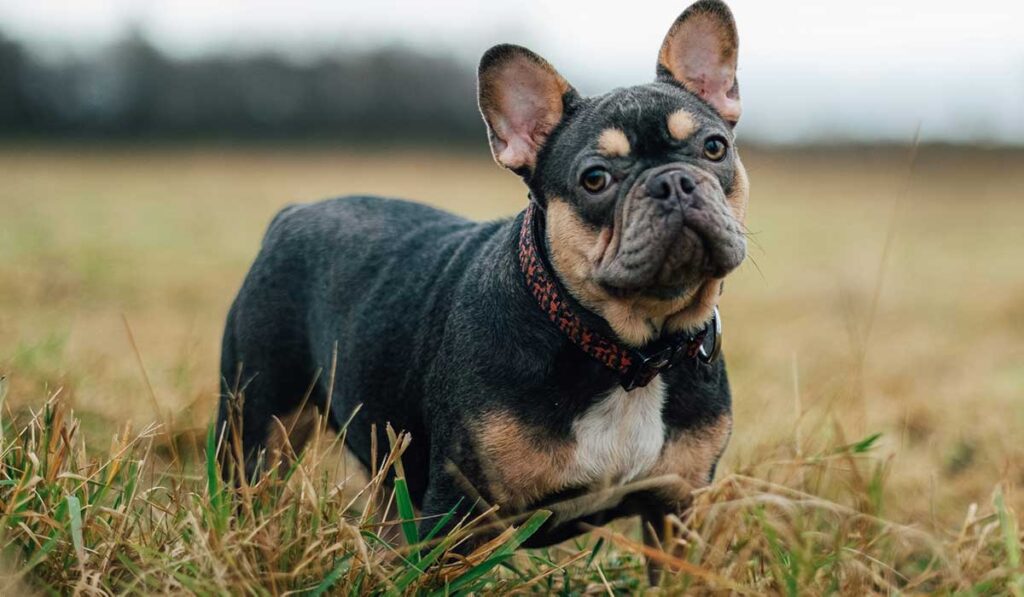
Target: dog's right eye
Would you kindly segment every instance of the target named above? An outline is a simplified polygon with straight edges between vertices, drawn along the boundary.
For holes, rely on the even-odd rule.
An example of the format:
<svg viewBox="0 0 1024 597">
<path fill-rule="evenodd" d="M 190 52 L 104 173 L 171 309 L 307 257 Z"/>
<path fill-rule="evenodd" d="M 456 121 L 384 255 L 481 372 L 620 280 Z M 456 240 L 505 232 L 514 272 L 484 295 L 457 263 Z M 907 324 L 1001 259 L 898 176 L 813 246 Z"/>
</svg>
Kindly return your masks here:
<svg viewBox="0 0 1024 597">
<path fill-rule="evenodd" d="M 595 194 L 599 193 L 607 189 L 611 182 L 612 177 L 608 170 L 601 167 L 593 167 L 585 170 L 580 179 L 580 184 L 588 193 Z"/>
</svg>

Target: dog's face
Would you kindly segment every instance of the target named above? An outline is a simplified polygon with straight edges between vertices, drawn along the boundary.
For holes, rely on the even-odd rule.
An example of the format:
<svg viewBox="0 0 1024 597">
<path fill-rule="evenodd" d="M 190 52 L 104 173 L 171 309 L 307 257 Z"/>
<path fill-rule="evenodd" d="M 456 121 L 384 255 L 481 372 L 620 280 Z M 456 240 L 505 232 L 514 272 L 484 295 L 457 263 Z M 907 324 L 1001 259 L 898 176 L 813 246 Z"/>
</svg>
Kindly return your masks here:
<svg viewBox="0 0 1024 597">
<path fill-rule="evenodd" d="M 717 302 L 723 278 L 743 261 L 746 247 L 743 224 L 748 192 L 746 174 L 734 146 L 733 130 L 741 111 L 735 72 L 738 40 L 732 14 L 722 2 L 703 0 L 689 7 L 670 28 L 659 53 L 656 82 L 583 99 L 546 61 L 522 47 L 502 45 L 486 52 L 480 64 L 480 107 L 488 126 L 492 151 L 497 162 L 521 175 L 545 210 L 546 250 L 561 282 L 583 305 L 604 317 L 623 340 L 640 346 L 664 333 L 693 329 L 703 325 Z"/>
</svg>

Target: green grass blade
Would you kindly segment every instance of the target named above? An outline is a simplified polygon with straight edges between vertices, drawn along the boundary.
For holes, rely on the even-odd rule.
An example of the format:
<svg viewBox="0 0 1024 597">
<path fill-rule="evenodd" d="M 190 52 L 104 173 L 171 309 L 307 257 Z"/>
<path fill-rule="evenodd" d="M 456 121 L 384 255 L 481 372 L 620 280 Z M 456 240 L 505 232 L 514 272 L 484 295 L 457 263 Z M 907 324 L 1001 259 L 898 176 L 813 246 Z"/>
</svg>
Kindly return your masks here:
<svg viewBox="0 0 1024 597">
<path fill-rule="evenodd" d="M 454 541 L 456 537 L 450 536 L 444 538 L 440 543 L 414 564 L 410 565 L 395 582 L 395 587 L 399 593 L 403 591 L 429 568 L 450 546 Z M 439 520 L 423 540 L 423 544 L 429 542 L 454 516 L 462 500 Z"/>
<path fill-rule="evenodd" d="M 863 454 L 868 452 L 874 447 L 876 443 L 884 434 L 880 432 L 876 432 L 854 443 L 841 446 L 832 450 L 832 453 L 838 454 L 845 453 Z"/>
<path fill-rule="evenodd" d="M 774 527 L 767 521 L 763 508 L 756 511 L 755 515 L 759 522 L 764 536 L 775 558 L 774 562 L 769 563 L 770 569 L 776 574 L 778 583 L 786 588 L 785 594 L 790 597 L 795 597 L 799 595 L 799 568 L 796 554 L 792 551 L 780 539 Z"/>
<path fill-rule="evenodd" d="M 443 540 L 422 558 L 418 562 L 415 566 L 409 566 L 399 578 L 395 582 L 395 588 L 400 592 L 404 591 L 407 587 L 427 570 L 450 546 L 454 541 L 454 537 L 450 536 Z"/>
<path fill-rule="evenodd" d="M 584 569 L 589 570 L 592 564 L 596 557 L 599 553 L 604 544 L 604 537 L 599 538 L 591 552 L 586 562 Z"/>
<path fill-rule="evenodd" d="M 58 531 L 54 531 L 43 545 L 33 553 L 29 561 L 17 575 L 23 576 L 40 564 L 58 544 L 61 536 Z"/>
<path fill-rule="evenodd" d="M 81 505 L 79 500 L 76 496 L 68 495 L 66 499 L 72 542 L 81 564 L 84 565 L 85 552 L 82 526 Z"/>
<path fill-rule="evenodd" d="M 217 464 L 217 443 L 216 424 L 211 424 L 208 428 L 206 442 L 206 481 L 210 504 L 213 515 L 213 522 L 216 529 L 221 533 L 225 530 L 229 514 L 223 490 Z"/>
<path fill-rule="evenodd" d="M 436 536 L 449 522 L 455 515 L 462 502 L 462 498 L 461 497 L 454 507 L 438 520 L 438 521 L 427 535 L 422 539 L 423 543 L 428 542 Z"/>
<path fill-rule="evenodd" d="M 318 586 L 307 594 L 310 597 L 318 597 L 326 592 L 349 570 L 352 554 L 346 554 L 338 563 L 321 581 Z"/>
<path fill-rule="evenodd" d="M 397 507 L 401 522 L 401 526 L 405 539 L 411 550 L 409 557 L 413 563 L 418 562 L 420 553 L 416 547 L 419 543 L 417 524 L 415 520 L 415 513 L 406 480 L 401 477 L 397 477 L 394 483 L 395 498 Z"/>
<path fill-rule="evenodd" d="M 551 515 L 551 511 L 539 510 L 532 515 L 512 536 L 509 541 L 496 550 L 490 557 L 454 580 L 445 588 L 432 594 L 437 595 L 452 594 L 469 588 L 479 579 L 507 558 L 511 556 L 518 547 L 537 531 Z"/>
<path fill-rule="evenodd" d="M 1024 597 L 1024 575 L 1021 571 L 1021 548 L 1016 521 L 1011 512 L 1007 509 L 1001 488 L 995 494 L 994 501 L 1006 551 L 1008 568 L 1012 570 L 1008 583 L 1008 588 L 1015 597 Z"/>
<path fill-rule="evenodd" d="M 215 503 L 219 496 L 219 477 L 217 473 L 216 458 L 216 434 L 215 425 L 211 424 L 208 428 L 206 442 L 206 465 L 207 487 L 210 496 L 211 502 Z"/>
</svg>

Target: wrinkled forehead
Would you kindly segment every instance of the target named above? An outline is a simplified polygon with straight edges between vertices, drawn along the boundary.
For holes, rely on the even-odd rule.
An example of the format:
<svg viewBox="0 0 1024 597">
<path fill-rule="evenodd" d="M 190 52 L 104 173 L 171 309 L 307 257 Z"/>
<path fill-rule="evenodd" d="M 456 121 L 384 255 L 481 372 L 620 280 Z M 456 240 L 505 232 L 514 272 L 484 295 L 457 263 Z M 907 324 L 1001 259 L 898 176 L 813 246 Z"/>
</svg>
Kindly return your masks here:
<svg viewBox="0 0 1024 597">
<path fill-rule="evenodd" d="M 575 146 L 597 144 L 604 152 L 614 153 L 628 144 L 632 157 L 656 157 L 696 134 L 708 135 L 712 132 L 731 138 L 731 130 L 712 108 L 691 94 L 674 85 L 663 83 L 652 84 L 616 89 L 604 95 L 591 98 L 565 132 Z"/>
</svg>

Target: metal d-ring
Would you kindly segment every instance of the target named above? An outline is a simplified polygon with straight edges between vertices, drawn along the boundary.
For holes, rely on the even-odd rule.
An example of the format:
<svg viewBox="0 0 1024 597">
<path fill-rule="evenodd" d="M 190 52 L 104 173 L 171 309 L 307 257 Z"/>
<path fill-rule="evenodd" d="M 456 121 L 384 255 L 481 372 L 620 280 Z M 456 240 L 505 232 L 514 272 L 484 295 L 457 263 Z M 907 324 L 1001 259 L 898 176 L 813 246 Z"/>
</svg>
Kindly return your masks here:
<svg viewBox="0 0 1024 597">
<path fill-rule="evenodd" d="M 698 357 L 704 363 L 709 364 L 716 360 L 721 351 L 722 341 L 722 326 L 720 314 L 717 306 L 715 306 L 713 312 L 712 320 L 708 323 L 707 328 L 708 333 L 712 335 L 712 346 L 710 352 L 705 349 L 705 343 L 702 342 L 698 351 Z"/>
</svg>

